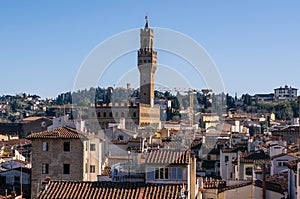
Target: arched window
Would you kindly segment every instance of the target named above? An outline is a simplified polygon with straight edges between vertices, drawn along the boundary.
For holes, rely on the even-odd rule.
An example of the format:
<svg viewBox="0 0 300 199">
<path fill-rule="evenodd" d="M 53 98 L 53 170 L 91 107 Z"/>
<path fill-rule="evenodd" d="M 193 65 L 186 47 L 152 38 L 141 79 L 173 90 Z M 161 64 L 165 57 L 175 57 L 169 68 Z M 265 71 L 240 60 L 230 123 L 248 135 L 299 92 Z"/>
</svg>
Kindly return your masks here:
<svg viewBox="0 0 300 199">
<path fill-rule="evenodd" d="M 134 112 L 133 115 L 133 117 L 136 117 L 136 112 Z"/>
<path fill-rule="evenodd" d="M 106 112 L 104 112 L 103 115 L 103 117 L 106 117 Z"/>
<path fill-rule="evenodd" d="M 109 117 L 112 117 L 112 112 L 110 112 L 109 115 Z"/>
</svg>

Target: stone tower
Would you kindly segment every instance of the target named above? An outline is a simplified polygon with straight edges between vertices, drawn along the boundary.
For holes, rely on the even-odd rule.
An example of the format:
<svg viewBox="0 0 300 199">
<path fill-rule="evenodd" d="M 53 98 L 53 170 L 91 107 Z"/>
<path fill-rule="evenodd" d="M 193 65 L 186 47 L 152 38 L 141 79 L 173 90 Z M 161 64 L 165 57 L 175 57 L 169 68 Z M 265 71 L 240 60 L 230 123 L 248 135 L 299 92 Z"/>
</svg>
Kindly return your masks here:
<svg viewBox="0 0 300 199">
<path fill-rule="evenodd" d="M 157 65 L 157 53 L 153 48 L 153 42 L 154 36 L 153 29 L 149 28 L 148 19 L 146 15 L 145 20 L 146 18 L 146 23 L 144 28 L 140 30 L 140 48 L 138 51 L 138 67 L 140 74 L 140 103 L 143 104 L 150 105 L 148 106 L 153 107 L 154 101 L 154 76 L 156 69 Z"/>
</svg>

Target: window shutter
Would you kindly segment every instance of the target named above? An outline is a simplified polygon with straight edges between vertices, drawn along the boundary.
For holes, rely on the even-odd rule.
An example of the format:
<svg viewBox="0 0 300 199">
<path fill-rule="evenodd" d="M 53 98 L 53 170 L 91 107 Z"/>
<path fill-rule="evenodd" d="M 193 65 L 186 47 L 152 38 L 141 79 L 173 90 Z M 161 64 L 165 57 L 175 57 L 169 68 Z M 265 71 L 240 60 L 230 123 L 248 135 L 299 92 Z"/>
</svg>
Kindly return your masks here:
<svg viewBox="0 0 300 199">
<path fill-rule="evenodd" d="M 148 169 L 147 167 L 146 179 L 149 180 L 154 180 L 154 168 L 150 167 Z"/>
<path fill-rule="evenodd" d="M 171 178 L 172 180 L 176 180 L 177 179 L 176 174 L 176 169 L 177 168 L 173 167 L 171 169 Z"/>
<path fill-rule="evenodd" d="M 183 178 L 183 172 L 182 168 L 177 168 L 177 179 L 182 180 Z"/>
</svg>

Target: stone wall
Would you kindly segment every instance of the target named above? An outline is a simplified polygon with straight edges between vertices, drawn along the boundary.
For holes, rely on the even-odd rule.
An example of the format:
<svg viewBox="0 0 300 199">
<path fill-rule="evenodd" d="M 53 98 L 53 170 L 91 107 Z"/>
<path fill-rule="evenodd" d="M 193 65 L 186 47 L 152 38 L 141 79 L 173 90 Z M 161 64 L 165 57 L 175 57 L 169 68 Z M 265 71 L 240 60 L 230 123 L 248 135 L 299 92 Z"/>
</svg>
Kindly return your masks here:
<svg viewBox="0 0 300 199">
<path fill-rule="evenodd" d="M 34 198 L 41 189 L 41 183 L 45 178 L 49 177 L 53 180 L 83 180 L 83 144 L 82 140 L 78 139 L 33 139 L 32 142 L 32 189 L 32 197 Z M 70 174 L 63 174 L 63 164 L 70 164 Z M 42 174 L 42 164 L 49 164 L 48 174 Z M 64 151 L 64 142 L 70 142 L 70 151 L 68 152 Z M 42 151 L 42 143 L 47 141 L 49 148 L 48 146 L 48 151 Z"/>
</svg>

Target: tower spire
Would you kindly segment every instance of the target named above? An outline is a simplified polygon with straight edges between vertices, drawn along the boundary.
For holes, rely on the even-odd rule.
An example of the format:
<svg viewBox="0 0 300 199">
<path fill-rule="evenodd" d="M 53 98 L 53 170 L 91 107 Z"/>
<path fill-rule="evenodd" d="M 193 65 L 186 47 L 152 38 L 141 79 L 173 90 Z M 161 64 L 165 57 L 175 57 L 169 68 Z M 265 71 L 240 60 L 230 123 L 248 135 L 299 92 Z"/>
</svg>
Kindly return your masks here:
<svg viewBox="0 0 300 199">
<path fill-rule="evenodd" d="M 148 15 L 146 15 L 145 18 L 146 22 L 145 27 L 145 29 L 148 29 L 149 28 L 148 19 Z"/>
</svg>

